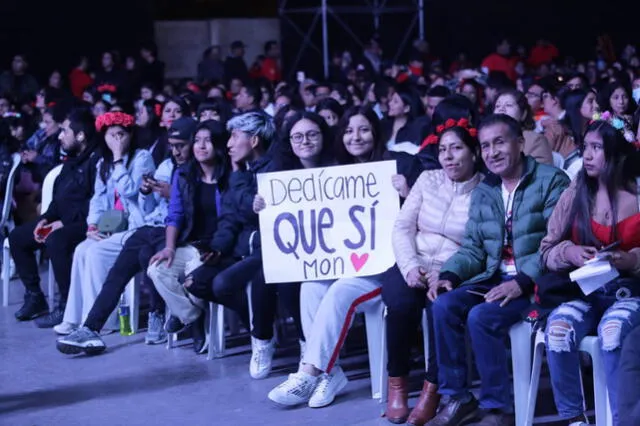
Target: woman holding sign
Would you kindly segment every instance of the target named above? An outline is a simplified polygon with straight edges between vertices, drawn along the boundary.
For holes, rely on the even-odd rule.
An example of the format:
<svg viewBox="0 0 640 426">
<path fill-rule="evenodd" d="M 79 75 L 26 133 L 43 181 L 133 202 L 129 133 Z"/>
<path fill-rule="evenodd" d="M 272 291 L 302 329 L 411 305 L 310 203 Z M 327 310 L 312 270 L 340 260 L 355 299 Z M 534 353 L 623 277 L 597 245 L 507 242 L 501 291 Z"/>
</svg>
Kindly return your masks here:
<svg viewBox="0 0 640 426">
<path fill-rule="evenodd" d="M 356 312 L 374 308 L 381 303 L 382 274 L 376 276 L 345 278 L 334 281 L 304 282 L 302 286 L 300 298 L 302 325 L 307 343 L 299 371 L 289 376 L 288 380 L 272 390 L 267 397 L 280 405 L 292 406 L 306 403 L 313 408 L 323 407 L 332 403 L 336 395 L 347 385 L 347 377 L 337 363 L 339 354 Z M 385 142 L 380 136 L 380 124 L 377 116 L 372 109 L 355 107 L 345 113 L 340 122 L 338 128 L 335 150 L 339 164 L 367 163 L 387 159 L 396 159 L 400 173 L 394 177 L 393 184 L 401 197 L 405 197 L 421 170 L 420 162 L 408 154 L 386 152 Z"/>
<path fill-rule="evenodd" d="M 267 285 L 261 268 L 252 282 L 251 293 L 253 319 L 252 330 L 252 359 L 250 367 L 250 373 L 253 378 L 260 379 L 267 377 L 271 370 L 272 360 L 275 350 L 275 342 L 273 338 L 273 324 L 276 316 L 277 298 L 293 317 L 298 328 L 302 354 L 305 346 L 300 317 L 300 283 L 271 284 Z M 334 165 L 335 161 L 331 155 L 330 130 L 324 119 L 315 113 L 307 112 L 297 112 L 285 121 L 283 133 L 288 140 L 282 142 L 278 158 L 274 159 L 276 170 L 280 171 L 324 167 Z M 266 207 L 265 199 L 257 193 L 254 202 L 254 210 L 257 214 Z"/>
<path fill-rule="evenodd" d="M 440 397 L 437 393 L 437 368 L 434 350 L 426 355 L 427 371 L 422 392 L 415 408 L 409 416 L 408 399 L 408 378 L 410 370 L 411 346 L 425 307 L 427 314 L 429 328 L 431 328 L 430 309 L 426 306 L 428 285 L 436 280 L 441 266 L 461 245 L 468 216 L 471 193 L 484 176 L 478 172 L 479 158 L 479 146 L 474 128 L 470 128 L 468 121 L 463 119 L 457 122 L 452 120 L 440 128 L 440 132 L 430 138 L 430 142 L 437 145 L 439 161 L 443 168 L 423 172 L 409 194 L 396 221 L 393 237 L 393 245 L 397 264 L 386 273 L 381 294 L 387 307 L 387 338 L 389 389 L 386 416 L 391 423 L 408 423 L 412 425 L 423 425 L 435 416 Z M 428 330 L 430 348 L 434 348 L 433 331 Z"/>
<path fill-rule="evenodd" d="M 638 170 L 638 154 L 634 145 L 626 141 L 622 132 L 606 121 L 594 121 L 587 127 L 583 145 L 583 167 L 576 179 L 560 198 L 549 221 L 547 234 L 540 247 L 543 262 L 552 273 L 542 277 L 538 282 L 538 296 L 542 305 L 548 305 L 552 281 L 559 282 L 555 294 L 564 294 L 567 301 L 555 309 L 548 318 L 546 330 L 547 357 L 556 406 L 561 417 L 571 424 L 586 423 L 580 377 L 580 360 L 578 348 L 583 337 L 597 331 L 601 346 L 614 425 L 618 423 L 618 371 L 622 342 L 632 329 L 640 324 L 640 174 Z M 595 257 L 607 259 L 620 275 L 585 297 L 570 280 L 568 272 L 580 267 Z M 615 247 L 605 252 L 597 250 L 613 243 Z"/>
</svg>

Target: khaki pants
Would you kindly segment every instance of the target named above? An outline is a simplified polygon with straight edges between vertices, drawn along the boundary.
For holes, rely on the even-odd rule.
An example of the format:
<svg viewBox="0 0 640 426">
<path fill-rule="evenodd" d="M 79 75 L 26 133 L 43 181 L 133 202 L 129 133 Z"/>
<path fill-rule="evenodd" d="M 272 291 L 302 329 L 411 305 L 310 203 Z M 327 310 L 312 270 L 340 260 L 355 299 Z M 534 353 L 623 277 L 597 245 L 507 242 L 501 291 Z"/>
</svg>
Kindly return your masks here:
<svg viewBox="0 0 640 426">
<path fill-rule="evenodd" d="M 188 263 L 191 271 L 195 269 L 196 265 L 194 264 L 199 262 L 200 255 L 197 249 L 191 246 L 177 248 L 171 267 L 168 267 L 166 262 L 157 263 L 149 265 L 147 272 L 148 276 L 153 282 L 158 292 L 164 300 L 171 314 L 180 319 L 183 324 L 189 324 L 195 321 L 202 313 L 205 307 L 206 302 L 188 293 L 181 282 L 185 275 L 185 269 Z"/>
</svg>

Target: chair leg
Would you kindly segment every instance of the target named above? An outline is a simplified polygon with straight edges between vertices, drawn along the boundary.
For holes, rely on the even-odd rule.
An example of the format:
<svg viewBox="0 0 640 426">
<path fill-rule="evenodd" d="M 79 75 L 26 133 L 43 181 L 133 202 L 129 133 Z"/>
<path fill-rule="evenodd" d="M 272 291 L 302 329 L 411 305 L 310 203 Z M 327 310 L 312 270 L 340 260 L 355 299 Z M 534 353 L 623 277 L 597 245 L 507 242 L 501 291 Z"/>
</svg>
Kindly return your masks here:
<svg viewBox="0 0 640 426">
<path fill-rule="evenodd" d="M 531 324 L 523 321 L 511 327 L 510 333 L 512 356 L 515 410 L 516 424 L 523 424 L 527 408 L 527 398 L 530 386 L 531 374 Z"/>
<path fill-rule="evenodd" d="M 382 379 L 383 374 L 381 373 L 385 367 L 384 359 L 386 354 L 386 344 L 383 348 L 383 340 L 381 332 L 384 326 L 384 306 L 381 301 L 379 306 L 365 313 L 366 329 L 370 369 L 372 393 L 372 399 L 378 399 L 381 397 Z"/>
<path fill-rule="evenodd" d="M 209 302 L 209 346 L 207 358 L 209 360 L 216 358 L 220 358 L 224 356 L 225 352 L 224 316 L 224 306 Z"/>
<path fill-rule="evenodd" d="M 55 279 L 53 271 L 53 267 L 51 262 L 49 259 L 48 264 L 48 294 L 49 304 L 50 310 L 54 311 L 55 301 Z"/>
<path fill-rule="evenodd" d="M 9 293 L 10 271 L 10 264 L 9 266 L 10 258 L 10 254 L 9 250 L 8 243 L 3 244 L 2 265 L 2 270 L 3 292 L 3 308 L 8 306 Z"/>
<path fill-rule="evenodd" d="M 590 353 L 593 363 L 594 395 L 595 407 L 596 423 L 599 425 L 611 425 L 611 423 L 607 421 L 609 408 L 606 381 L 606 376 L 603 365 L 599 344 L 596 337 L 591 337 L 594 343 L 590 345 Z"/>
<path fill-rule="evenodd" d="M 138 282 L 134 277 L 129 283 L 126 288 L 127 297 L 130 309 L 130 326 L 133 333 L 137 333 L 138 326 L 139 320 L 139 313 Z"/>
<path fill-rule="evenodd" d="M 386 405 L 388 398 L 388 377 L 387 366 L 388 358 L 386 332 L 387 334 L 386 325 L 387 309 L 385 305 L 383 309 L 380 336 L 381 345 L 380 349 L 380 353 L 382 357 L 382 360 L 379 367 L 380 371 L 379 375 L 380 379 L 379 383 L 380 395 L 380 399 L 379 401 L 382 413 L 386 412 Z"/>
<path fill-rule="evenodd" d="M 534 346 L 533 362 L 532 367 L 530 383 L 528 393 L 528 398 L 526 408 L 526 414 L 523 426 L 532 426 L 535 413 L 541 370 L 545 348 L 544 335 L 540 334 L 536 336 L 536 340 Z"/>
</svg>

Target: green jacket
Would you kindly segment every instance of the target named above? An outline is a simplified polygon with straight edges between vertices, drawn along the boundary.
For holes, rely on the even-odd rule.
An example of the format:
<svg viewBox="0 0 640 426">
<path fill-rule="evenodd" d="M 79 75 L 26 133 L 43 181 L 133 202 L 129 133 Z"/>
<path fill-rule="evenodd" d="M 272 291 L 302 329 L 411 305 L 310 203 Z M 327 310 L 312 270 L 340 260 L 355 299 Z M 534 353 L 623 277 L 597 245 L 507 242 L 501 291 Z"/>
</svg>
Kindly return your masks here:
<svg viewBox="0 0 640 426">
<path fill-rule="evenodd" d="M 545 236 L 547 223 L 562 193 L 569 186 L 569 180 L 564 172 L 554 167 L 538 163 L 531 157 L 526 156 L 523 178 L 514 193 L 512 226 L 513 238 L 513 249 L 517 271 L 516 280 L 525 294 L 532 292 L 534 281 L 541 275 L 543 268 L 538 251 L 541 240 Z M 502 181 L 498 176 L 490 174 L 476 188 L 472 194 L 469 210 L 469 217 L 461 247 L 443 266 L 439 278 L 451 281 L 455 287 L 463 283 L 471 284 L 487 280 L 499 272 L 502 256 L 505 228 L 505 212 L 502 194 Z"/>
</svg>

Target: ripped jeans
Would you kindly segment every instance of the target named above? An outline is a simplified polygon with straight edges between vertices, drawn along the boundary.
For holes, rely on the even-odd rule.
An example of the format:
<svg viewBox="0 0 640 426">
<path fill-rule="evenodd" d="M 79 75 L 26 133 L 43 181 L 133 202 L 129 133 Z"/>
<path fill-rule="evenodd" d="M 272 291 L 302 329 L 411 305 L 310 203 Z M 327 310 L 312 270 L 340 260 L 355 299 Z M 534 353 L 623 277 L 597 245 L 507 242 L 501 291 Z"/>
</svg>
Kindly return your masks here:
<svg viewBox="0 0 640 426">
<path fill-rule="evenodd" d="M 576 300 L 564 303 L 554 310 L 548 318 L 546 330 L 547 357 L 556 407 L 560 416 L 564 419 L 570 419 L 582 415 L 584 410 L 580 378 L 580 360 L 578 350 L 579 345 L 584 336 L 593 335 L 597 329 L 607 381 L 607 385 L 614 425 L 618 424 L 617 396 L 618 388 L 618 369 L 623 339 L 640 323 L 640 298 L 636 297 L 616 299 L 615 288 L 611 290 L 601 289 L 589 296 L 588 301 Z"/>
</svg>

